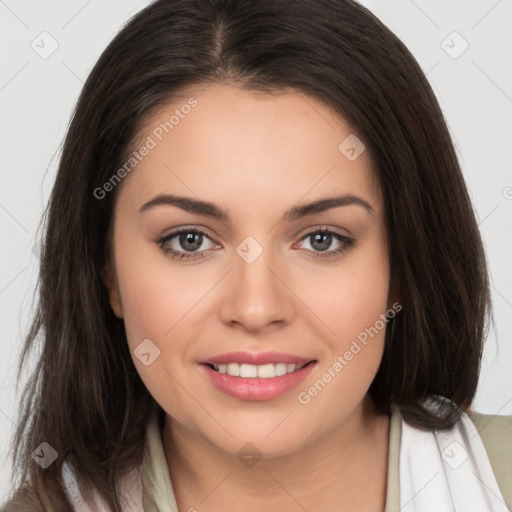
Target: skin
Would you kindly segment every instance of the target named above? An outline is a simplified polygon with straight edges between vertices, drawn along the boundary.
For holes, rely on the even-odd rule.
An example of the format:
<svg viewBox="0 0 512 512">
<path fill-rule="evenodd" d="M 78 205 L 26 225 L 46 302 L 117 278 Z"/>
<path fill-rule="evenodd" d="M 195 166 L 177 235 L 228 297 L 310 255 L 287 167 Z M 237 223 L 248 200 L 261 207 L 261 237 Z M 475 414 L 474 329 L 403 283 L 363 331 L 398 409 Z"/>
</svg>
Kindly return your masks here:
<svg viewBox="0 0 512 512">
<path fill-rule="evenodd" d="M 321 102 L 291 90 L 277 95 L 255 94 L 227 84 L 215 84 L 156 111 L 139 132 L 144 138 L 192 95 L 199 104 L 175 126 L 121 183 L 115 203 L 112 259 L 105 270 L 111 305 L 116 315 L 124 319 L 131 356 L 143 382 L 167 415 L 162 435 L 169 470 L 180 512 L 195 509 L 202 511 L 266 510 L 382 511 L 385 505 L 389 416 L 374 414 L 367 391 L 380 365 L 384 346 L 385 327 L 305 406 L 298 401 L 298 394 L 308 390 L 350 347 L 353 340 L 391 306 L 388 249 L 382 197 L 372 173 L 367 150 L 350 162 L 337 146 L 352 132 L 349 125 Z M 208 381 L 199 362 L 215 355 L 241 350 L 255 353 L 274 350 L 318 360 L 305 382 L 281 397 L 264 401 L 243 400 L 225 395 Z M 212 237 L 203 239 L 197 259 L 174 260 L 154 241 L 183 226 L 204 228 Z M 139 207 L 163 192 L 212 201 L 228 211 L 232 220 L 226 222 L 164 204 L 140 213 Z M 293 206 L 341 194 L 356 195 L 371 204 L 372 212 L 357 204 L 343 206 L 293 221 L 281 221 L 284 212 Z M 310 235 L 322 227 L 355 240 L 355 246 L 325 259 L 318 256 L 343 246 L 335 237 L 323 253 Z M 146 367 L 132 352 L 146 338 L 159 348 L 161 355 Z M 249 264 L 235 250 L 248 235 L 256 239 L 264 252 Z M 250 441 L 263 456 L 253 467 L 244 466 L 236 453 Z M 177 237 L 166 244 L 179 252 L 187 252 Z"/>
</svg>

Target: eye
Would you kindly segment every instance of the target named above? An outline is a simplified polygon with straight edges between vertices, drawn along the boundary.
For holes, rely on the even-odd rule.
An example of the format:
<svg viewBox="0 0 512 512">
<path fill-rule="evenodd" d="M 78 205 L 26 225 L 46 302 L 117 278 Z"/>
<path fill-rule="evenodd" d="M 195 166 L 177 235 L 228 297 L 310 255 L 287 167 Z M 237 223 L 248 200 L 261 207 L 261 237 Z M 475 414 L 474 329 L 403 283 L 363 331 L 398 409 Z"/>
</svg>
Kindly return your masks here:
<svg viewBox="0 0 512 512">
<path fill-rule="evenodd" d="M 206 232 L 197 228 L 189 228 L 185 227 L 175 231 L 157 240 L 156 242 L 164 253 L 174 259 L 182 260 L 185 259 L 195 259 L 204 257 L 203 253 L 207 251 L 209 247 L 205 247 L 205 239 L 209 240 L 212 246 L 209 248 L 211 249 L 218 245 L 214 243 Z M 311 249 L 305 248 L 310 252 L 314 253 L 313 258 L 322 258 L 335 257 L 355 246 L 355 240 L 325 228 L 321 228 L 306 234 L 300 241 L 308 241 Z M 334 242 L 338 244 L 338 248 L 328 250 Z"/>
<path fill-rule="evenodd" d="M 180 260 L 189 258 L 196 259 L 204 256 L 197 254 L 199 253 L 205 252 L 204 246 L 205 238 L 211 241 L 213 246 L 215 245 L 205 231 L 197 228 L 182 228 L 157 240 L 157 243 L 161 248 L 164 253 L 169 255 L 173 259 L 178 259 Z M 179 249 L 183 249 L 183 252 Z"/>
<path fill-rule="evenodd" d="M 310 232 L 301 239 L 301 241 L 308 241 L 311 249 L 306 249 L 315 253 L 312 257 L 318 257 L 323 258 L 334 257 L 354 247 L 355 243 L 353 239 L 330 230 L 323 228 Z M 329 251 L 326 250 L 333 244 L 333 242 L 337 243 L 338 247 Z"/>
</svg>

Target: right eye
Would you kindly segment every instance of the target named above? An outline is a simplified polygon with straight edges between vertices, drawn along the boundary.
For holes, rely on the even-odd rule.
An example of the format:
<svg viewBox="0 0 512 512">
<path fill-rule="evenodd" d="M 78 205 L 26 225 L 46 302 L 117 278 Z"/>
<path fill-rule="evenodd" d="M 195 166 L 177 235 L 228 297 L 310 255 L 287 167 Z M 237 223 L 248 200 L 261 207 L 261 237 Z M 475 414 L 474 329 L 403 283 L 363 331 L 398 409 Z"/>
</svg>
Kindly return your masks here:
<svg viewBox="0 0 512 512">
<path fill-rule="evenodd" d="M 197 228 L 181 228 L 161 238 L 156 241 L 164 253 L 168 255 L 173 259 L 195 259 L 205 256 L 197 254 L 205 252 L 205 250 L 200 250 L 204 245 L 204 238 L 211 239 L 206 232 Z"/>
</svg>

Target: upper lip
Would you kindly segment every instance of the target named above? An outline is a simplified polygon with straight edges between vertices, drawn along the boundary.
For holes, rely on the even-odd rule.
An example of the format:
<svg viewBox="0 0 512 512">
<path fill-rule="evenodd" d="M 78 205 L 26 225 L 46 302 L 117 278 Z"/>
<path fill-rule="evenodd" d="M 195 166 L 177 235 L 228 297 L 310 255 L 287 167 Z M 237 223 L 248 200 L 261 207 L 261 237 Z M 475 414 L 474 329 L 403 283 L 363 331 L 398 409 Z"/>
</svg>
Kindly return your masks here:
<svg viewBox="0 0 512 512">
<path fill-rule="evenodd" d="M 210 364 L 214 365 L 234 363 L 258 365 L 283 363 L 292 364 L 305 364 L 313 360 L 313 359 L 286 353 L 276 352 L 267 352 L 257 353 L 243 352 L 232 352 L 219 355 L 201 362 L 204 364 Z"/>
</svg>

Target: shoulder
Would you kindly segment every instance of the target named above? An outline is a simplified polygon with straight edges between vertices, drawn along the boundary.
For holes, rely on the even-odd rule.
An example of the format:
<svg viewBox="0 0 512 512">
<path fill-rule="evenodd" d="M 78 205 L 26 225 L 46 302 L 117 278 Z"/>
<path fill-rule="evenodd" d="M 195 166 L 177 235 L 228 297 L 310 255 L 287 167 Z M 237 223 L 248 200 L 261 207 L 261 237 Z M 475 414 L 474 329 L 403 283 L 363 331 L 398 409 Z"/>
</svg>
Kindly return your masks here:
<svg viewBox="0 0 512 512">
<path fill-rule="evenodd" d="M 17 490 L 17 491 L 8 501 L 0 504 L 0 512 L 45 512 L 45 509 L 38 498 L 36 493 L 30 486 L 25 486 Z"/>
<path fill-rule="evenodd" d="M 484 443 L 487 450 L 493 453 L 499 453 L 500 457 L 512 463 L 512 415 L 497 415 L 485 414 L 470 410 L 467 414 L 471 419 Z"/>
<path fill-rule="evenodd" d="M 492 467 L 499 487 L 508 506 L 512 508 L 512 415 L 497 415 L 485 414 L 470 410 L 467 413 L 475 426 L 487 452 Z"/>
</svg>

